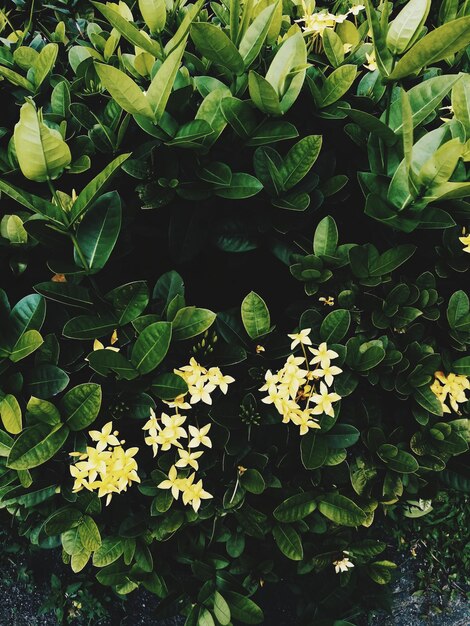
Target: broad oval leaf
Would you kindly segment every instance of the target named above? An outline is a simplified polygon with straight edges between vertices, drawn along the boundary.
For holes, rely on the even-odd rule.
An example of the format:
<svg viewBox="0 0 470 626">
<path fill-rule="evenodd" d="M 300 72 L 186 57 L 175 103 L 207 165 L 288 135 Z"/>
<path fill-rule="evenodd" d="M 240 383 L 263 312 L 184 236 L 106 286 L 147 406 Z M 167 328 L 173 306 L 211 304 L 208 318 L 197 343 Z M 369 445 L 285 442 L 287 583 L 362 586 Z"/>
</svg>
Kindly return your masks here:
<svg viewBox="0 0 470 626">
<path fill-rule="evenodd" d="M 273 515 L 278 521 L 285 522 L 293 522 L 303 519 L 312 513 L 317 507 L 315 499 L 315 495 L 309 492 L 305 492 L 290 497 L 285 500 L 274 510 Z"/>
<path fill-rule="evenodd" d="M 94 383 L 83 383 L 69 390 L 62 399 L 61 404 L 66 422 L 69 427 L 72 431 L 82 430 L 92 424 L 98 415 L 101 406 L 102 396 L 101 385 Z"/>
<path fill-rule="evenodd" d="M 220 27 L 214 25 L 206 22 L 197 22 L 192 25 L 190 31 L 191 38 L 199 52 L 208 59 L 218 64 L 222 65 L 235 74 L 239 74 L 243 73 L 245 66 L 242 56 L 233 43 Z"/>
<path fill-rule="evenodd" d="M 139 336 L 133 348 L 131 356 L 131 361 L 134 367 L 142 374 L 148 373 L 153 370 L 159 365 L 166 355 L 168 351 L 172 334 L 172 324 L 169 322 L 155 322 L 145 328 Z"/>
<path fill-rule="evenodd" d="M 339 525 L 355 527 L 360 525 L 366 521 L 367 517 L 366 513 L 350 499 L 339 494 L 328 494 L 320 496 L 317 500 L 318 509 L 325 517 Z"/>
<path fill-rule="evenodd" d="M 109 192 L 100 197 L 82 220 L 77 231 L 76 237 L 81 255 L 75 247 L 74 256 L 77 265 L 93 273 L 104 267 L 110 256 L 118 238 L 121 227 L 121 203 L 119 194 L 115 192 Z"/>
<path fill-rule="evenodd" d="M 49 179 L 55 179 L 63 172 L 64 168 L 70 164 L 72 159 L 70 149 L 58 131 L 47 126 L 43 121 L 41 110 L 37 111 L 33 103 L 28 101 L 20 109 L 20 121 L 15 125 L 14 138 L 16 153 L 21 170 L 25 177 L 36 182 L 43 182 Z"/>
<path fill-rule="evenodd" d="M 300 535 L 298 533 L 292 526 L 286 525 L 278 525 L 273 528 L 273 537 L 278 547 L 285 556 L 290 559 L 296 561 L 302 560 L 303 556 L 303 548 Z"/>
<path fill-rule="evenodd" d="M 256 339 L 268 333 L 270 329 L 270 316 L 268 308 L 264 300 L 259 295 L 252 291 L 244 299 L 241 306 L 241 315 L 244 327 L 247 333 L 251 339 Z"/>
<path fill-rule="evenodd" d="M 454 53 L 464 50 L 470 42 L 470 16 L 465 16 L 449 22 L 437 28 L 420 39 L 398 62 L 393 70 L 386 79 L 389 81 L 396 81 L 422 70 L 425 66 L 436 63 L 451 56 Z"/>
<path fill-rule="evenodd" d="M 57 425 L 52 427 L 47 424 L 38 424 L 24 430 L 13 445 L 10 451 L 7 462 L 8 467 L 17 470 L 25 470 L 40 466 L 54 456 L 61 448 L 68 436 L 69 432 L 69 428 L 65 425 Z"/>
<path fill-rule="evenodd" d="M 179 341 L 188 339 L 196 336 L 206 331 L 212 325 L 217 315 L 208 309 L 193 307 L 184 307 L 178 311 L 172 323 L 173 327 L 173 339 Z"/>
</svg>

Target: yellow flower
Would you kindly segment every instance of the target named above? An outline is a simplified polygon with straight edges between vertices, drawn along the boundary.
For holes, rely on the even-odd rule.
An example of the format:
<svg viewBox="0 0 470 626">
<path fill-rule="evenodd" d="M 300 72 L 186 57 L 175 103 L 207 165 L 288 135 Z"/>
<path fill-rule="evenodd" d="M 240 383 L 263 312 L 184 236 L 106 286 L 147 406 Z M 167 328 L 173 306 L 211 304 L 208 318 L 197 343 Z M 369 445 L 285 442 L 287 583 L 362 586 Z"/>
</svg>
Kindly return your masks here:
<svg viewBox="0 0 470 626">
<path fill-rule="evenodd" d="M 170 489 L 173 497 L 175 500 L 178 499 L 179 493 L 182 488 L 187 480 L 178 478 L 178 471 L 175 465 L 172 465 L 168 473 L 168 478 L 157 485 L 158 488 L 163 489 Z"/>
<path fill-rule="evenodd" d="M 193 479 L 185 487 L 183 492 L 182 497 L 184 504 L 191 504 L 191 505 L 196 513 L 200 507 L 202 499 L 208 499 L 213 497 L 212 495 L 204 490 L 202 480 L 200 480 L 196 483 L 193 482 L 195 475 L 193 474 L 188 480 Z"/>
<path fill-rule="evenodd" d="M 300 410 L 291 413 L 293 423 L 300 427 L 300 435 L 304 435 L 311 429 L 319 429 L 320 425 L 315 421 L 315 418 L 312 418 L 312 409 L 306 408 L 308 409 Z"/>
<path fill-rule="evenodd" d="M 155 435 L 155 443 L 161 445 L 163 451 L 169 450 L 171 446 L 181 447 L 180 438 L 187 438 L 187 431 L 181 426 L 186 422 L 186 417 L 178 414 L 171 417 L 164 413 L 162 413 L 161 420 L 163 427 L 158 423 L 158 434 L 152 430 L 148 433 L 152 436 Z"/>
<path fill-rule="evenodd" d="M 111 432 L 112 430 L 112 423 L 111 421 L 104 425 L 101 431 L 93 430 L 89 432 L 89 434 L 92 440 L 98 442 L 95 448 L 99 451 L 103 451 L 108 446 L 118 446 L 120 443 L 115 434 Z"/>
<path fill-rule="evenodd" d="M 459 241 L 464 245 L 463 251 L 469 253 L 470 253 L 470 234 L 465 236 L 459 237 Z"/>
<path fill-rule="evenodd" d="M 373 71 L 377 70 L 378 68 L 376 60 L 375 51 L 374 51 L 370 54 L 366 53 L 367 64 L 363 64 L 368 70 Z"/>
<path fill-rule="evenodd" d="M 199 447 L 199 445 L 203 445 L 210 448 L 212 447 L 212 443 L 210 438 L 207 435 L 211 427 L 210 423 L 199 429 L 195 426 L 189 425 L 189 433 L 191 438 L 188 447 L 193 448 Z"/>
<path fill-rule="evenodd" d="M 71 476 L 75 478 L 75 481 L 73 487 L 73 492 L 77 492 L 83 488 L 88 488 L 88 471 L 85 469 L 79 469 L 75 464 L 70 467 Z"/>
<path fill-rule="evenodd" d="M 199 465 L 197 459 L 203 455 L 203 451 L 198 451 L 194 452 L 190 450 L 178 449 L 178 453 L 181 458 L 175 463 L 176 467 L 181 468 L 185 467 L 190 466 L 196 471 L 199 469 Z"/>
<path fill-rule="evenodd" d="M 324 369 L 330 365 L 330 360 L 336 358 L 340 355 L 334 351 L 329 349 L 325 341 L 319 345 L 318 349 L 314 348 L 308 348 L 314 356 L 311 360 L 309 364 L 315 365 L 316 363 L 320 363 L 320 368 Z"/>
<path fill-rule="evenodd" d="M 234 378 L 228 375 L 223 375 L 221 371 L 218 367 L 211 367 L 208 371 L 209 382 L 214 385 L 218 387 L 224 395 L 228 392 L 228 384 L 232 383 L 236 380 Z"/>
<path fill-rule="evenodd" d="M 327 385 L 331 386 L 336 375 L 340 374 L 343 370 L 336 366 L 327 365 L 327 367 L 315 370 L 311 373 L 315 376 L 320 378 L 323 377 Z"/>
<path fill-rule="evenodd" d="M 311 401 L 315 403 L 316 406 L 312 409 L 312 414 L 316 414 L 315 415 L 324 413 L 329 416 L 334 417 L 334 410 L 331 404 L 341 399 L 341 397 L 336 393 L 330 392 L 327 386 L 322 382 L 320 382 L 320 394 L 313 393 L 311 397 Z"/>
<path fill-rule="evenodd" d="M 159 424 L 155 412 L 152 407 L 151 409 L 150 407 L 150 418 L 142 428 L 144 430 L 157 429 Z"/>
<path fill-rule="evenodd" d="M 323 302 L 325 306 L 334 306 L 335 302 L 334 297 L 330 296 L 326 297 L 321 297 L 319 298 L 319 302 Z M 344 50 L 345 52 L 349 52 L 351 50 L 352 46 L 351 44 L 344 44 Z M 349 48 L 346 47 L 350 46 L 349 47 Z"/>
<path fill-rule="evenodd" d="M 293 340 L 291 344 L 291 350 L 294 350 L 295 347 L 301 344 L 311 346 L 312 342 L 309 336 L 311 329 L 307 328 L 302 330 L 298 333 L 288 334 L 288 337 Z"/>
<path fill-rule="evenodd" d="M 176 398 L 172 401 L 163 401 L 168 407 L 177 409 L 178 410 L 187 410 L 191 408 L 191 406 L 185 399 L 185 394 L 182 394 Z"/>
<path fill-rule="evenodd" d="M 70 455 L 78 457 L 78 461 L 70 467 L 70 473 L 75 479 L 73 490 L 75 492 L 85 488 L 91 491 L 96 490 L 99 497 L 107 496 L 106 505 L 110 502 L 113 494 L 125 491 L 132 482 L 141 482 L 137 473 L 138 467 L 134 457 L 138 451 L 137 447 L 124 450 L 117 439 L 118 431 L 111 435 L 112 423 L 106 424 L 102 431 L 90 431 L 90 435 L 97 443 L 96 448 L 87 447 L 85 453 L 74 452 Z M 113 447 L 109 450 L 103 449 L 109 444 Z"/>
<path fill-rule="evenodd" d="M 208 383 L 204 383 L 204 380 L 198 380 L 194 385 L 189 387 L 189 393 L 191 397 L 190 402 L 192 405 L 201 401 L 209 405 L 213 404 L 212 403 L 212 399 L 210 395 L 215 389 L 215 385 Z"/>
</svg>

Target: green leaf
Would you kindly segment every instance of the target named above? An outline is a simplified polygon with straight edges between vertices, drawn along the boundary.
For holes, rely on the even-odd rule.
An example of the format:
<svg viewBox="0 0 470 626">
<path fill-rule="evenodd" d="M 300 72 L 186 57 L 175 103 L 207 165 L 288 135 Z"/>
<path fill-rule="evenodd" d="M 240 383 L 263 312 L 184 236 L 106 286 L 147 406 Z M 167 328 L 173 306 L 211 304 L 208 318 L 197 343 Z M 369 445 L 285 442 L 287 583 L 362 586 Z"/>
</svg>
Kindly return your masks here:
<svg viewBox="0 0 470 626">
<path fill-rule="evenodd" d="M 429 13 L 431 2 L 430 0 L 410 0 L 390 24 L 387 33 L 387 45 L 390 51 L 396 55 L 402 55 L 413 43 L 417 39 Z"/>
<path fill-rule="evenodd" d="M 209 310 L 191 306 L 180 309 L 177 313 L 172 323 L 173 329 L 173 338 L 177 341 L 185 340 L 196 336 L 206 331 L 212 325 L 216 318 L 216 314 Z"/>
<path fill-rule="evenodd" d="M 458 328 L 459 324 L 459 321 L 466 318 L 470 309 L 470 302 L 466 293 L 461 289 L 453 293 L 449 299 L 449 303 L 447 307 L 447 320 L 451 328 Z"/>
<path fill-rule="evenodd" d="M 232 619 L 237 620 L 245 624 L 259 624 L 264 622 L 264 616 L 261 608 L 250 599 L 238 593 L 226 590 L 224 593 L 225 598 L 229 605 Z"/>
<path fill-rule="evenodd" d="M 337 101 L 350 89 L 357 75 L 357 66 L 346 64 L 336 69 L 328 76 L 323 85 L 320 92 L 320 101 L 317 103 L 320 108 L 325 108 Z"/>
<path fill-rule="evenodd" d="M 30 373 L 27 380 L 28 386 L 28 392 L 32 395 L 41 399 L 46 399 L 64 390 L 68 384 L 69 378 L 65 372 L 57 366 L 49 364 L 42 364 L 36 366 Z"/>
<path fill-rule="evenodd" d="M 328 446 L 324 437 L 315 429 L 302 436 L 301 443 L 301 457 L 302 463 L 306 469 L 312 470 L 323 466 L 328 454 Z"/>
<path fill-rule="evenodd" d="M 452 372 L 461 375 L 466 376 L 470 376 L 470 357 L 463 357 L 453 362 L 452 367 Z"/>
<path fill-rule="evenodd" d="M 280 110 L 282 114 L 285 114 L 289 108 L 293 105 L 301 90 L 304 82 L 307 64 L 307 50 L 305 41 L 301 32 L 297 31 L 282 43 L 273 60 L 266 75 L 267 82 L 271 84 L 280 99 Z"/>
<path fill-rule="evenodd" d="M 227 626 L 230 624 L 231 616 L 230 608 L 228 604 L 222 595 L 217 591 L 214 591 L 213 610 L 215 616 L 218 622 L 223 626 Z"/>
<path fill-rule="evenodd" d="M 105 298 L 113 304 L 114 313 L 117 315 L 118 325 L 124 325 L 134 320 L 144 311 L 148 304 L 150 295 L 147 285 L 145 281 L 135 281 L 115 288 L 106 294 Z"/>
<path fill-rule="evenodd" d="M 388 25 L 380 21 L 372 0 L 366 0 L 365 5 L 367 16 L 367 21 L 372 34 L 374 49 L 378 68 L 382 76 L 386 77 L 389 73 L 390 68 L 392 64 L 392 56 L 386 44 L 387 27 Z"/>
<path fill-rule="evenodd" d="M 138 4 L 143 18 L 151 33 L 156 34 L 160 33 L 164 28 L 166 21 L 166 5 L 165 0 L 139 0 Z"/>
<path fill-rule="evenodd" d="M 470 42 L 470 16 L 465 16 L 447 23 L 437 28 L 420 39 L 398 62 L 393 70 L 386 79 L 389 81 L 396 81 L 418 72 L 426 66 L 434 64 L 444 59 L 448 58 L 452 55 L 465 49 Z"/>
<path fill-rule="evenodd" d="M 311 135 L 303 138 L 294 145 L 289 151 L 286 157 L 285 157 L 279 170 L 281 176 L 284 189 L 289 190 L 303 179 L 313 166 L 320 152 L 323 138 L 319 135 Z"/>
<path fill-rule="evenodd" d="M 65 305 L 84 308 L 94 305 L 89 290 L 85 287 L 70 282 L 62 283 L 49 281 L 47 282 L 39 283 L 34 286 L 34 290 L 38 293 L 50 299 Z"/>
<path fill-rule="evenodd" d="M 121 165 L 130 155 L 130 153 L 125 153 L 117 157 L 110 163 L 82 189 L 72 207 L 70 214 L 70 219 L 72 224 L 76 222 L 83 214 L 87 212 L 102 193 L 110 182 L 113 175 L 117 172 Z"/>
<path fill-rule="evenodd" d="M 40 333 L 36 330 L 29 330 L 22 334 L 21 336 L 14 346 L 10 353 L 9 357 L 12 362 L 18 362 L 32 353 L 40 347 L 43 343 L 43 339 Z"/>
<path fill-rule="evenodd" d="M 12 434 L 19 434 L 22 430 L 22 413 L 21 408 L 15 396 L 11 394 L 6 394 L 0 402 L 0 413 L 2 422 L 5 429 Z"/>
<path fill-rule="evenodd" d="M 325 53 L 331 65 L 336 69 L 344 60 L 344 49 L 343 42 L 334 30 L 326 27 L 323 32 L 323 45 Z"/>
<path fill-rule="evenodd" d="M 286 499 L 274 510 L 273 515 L 278 521 L 285 522 L 294 522 L 303 519 L 312 513 L 317 507 L 314 494 L 310 492 L 297 494 Z"/>
<path fill-rule="evenodd" d="M 101 82 L 119 106 L 127 112 L 134 115 L 141 115 L 154 120 L 154 113 L 147 97 L 134 80 L 133 80 L 122 71 L 110 65 L 105 65 L 100 63 L 96 63 L 95 68 Z"/>
<path fill-rule="evenodd" d="M 51 221 L 55 222 L 59 227 L 63 228 L 65 215 L 61 208 L 40 197 L 22 190 L 0 179 L 0 192 L 2 192 L 26 208 L 39 215 L 47 217 Z"/>
<path fill-rule="evenodd" d="M 318 509 L 325 517 L 339 525 L 355 527 L 360 525 L 367 520 L 367 514 L 351 500 L 344 496 L 337 494 L 327 494 L 321 496 L 317 499 Z"/>
<path fill-rule="evenodd" d="M 67 506 L 53 512 L 45 521 L 43 526 L 45 533 L 49 536 L 58 535 L 77 526 L 83 515 L 80 510 Z"/>
<path fill-rule="evenodd" d="M 268 333 L 270 329 L 270 316 L 269 311 L 265 302 L 259 295 L 252 291 L 244 299 L 241 306 L 241 315 L 244 328 L 251 339 L 256 339 Z"/>
<path fill-rule="evenodd" d="M 83 383 L 69 390 L 62 399 L 61 404 L 66 420 L 67 424 L 72 431 L 82 430 L 92 424 L 98 415 L 101 406 L 102 396 L 101 385 L 94 383 Z"/>
<path fill-rule="evenodd" d="M 392 129 L 392 123 L 389 121 L 390 127 L 373 115 L 364 111 L 347 108 L 349 109 L 344 109 L 345 113 L 357 124 L 365 131 L 382 139 L 388 146 L 392 146 L 398 140 Z M 395 103 L 395 108 L 398 108 L 399 101 Z M 400 121 L 401 119 L 401 109 L 400 111 Z M 407 93 L 410 95 L 411 91 Z"/>
<path fill-rule="evenodd" d="M 339 343 L 344 338 L 348 331 L 351 321 L 351 316 L 348 310 L 342 309 L 334 310 L 326 316 L 323 321 L 320 328 L 320 334 L 322 341 L 329 343 Z"/>
<path fill-rule="evenodd" d="M 330 448 L 339 449 L 351 447 L 353 445 L 359 440 L 360 433 L 357 428 L 349 424 L 344 424 L 336 424 L 331 430 L 324 434 L 327 443 Z"/>
<path fill-rule="evenodd" d="M 197 626 L 215 626 L 215 623 L 213 618 L 212 615 L 209 610 L 204 607 L 200 607 L 199 610 L 199 614 L 197 620 Z"/>
<path fill-rule="evenodd" d="M 42 119 L 42 112 L 37 110 L 32 102 L 28 101 L 20 109 L 20 121 L 15 125 L 14 138 L 16 153 L 21 171 L 26 178 L 39 182 L 43 182 L 49 179 L 57 178 L 71 162 L 72 158 L 69 148 L 58 131 L 45 125 Z"/>
<path fill-rule="evenodd" d="M 139 336 L 133 348 L 131 355 L 131 361 L 134 367 L 142 374 L 146 374 L 152 371 L 159 365 L 166 355 L 168 351 L 172 334 L 172 324 L 168 322 L 155 322 L 145 328 Z"/>
<path fill-rule="evenodd" d="M 410 258 L 416 250 L 416 246 L 409 244 L 401 244 L 381 254 L 377 260 L 371 264 L 370 273 L 370 277 L 379 277 L 389 273 L 396 269 Z"/>
<path fill-rule="evenodd" d="M 60 414 L 55 405 L 48 401 L 31 396 L 27 406 L 27 413 L 37 418 L 41 421 L 54 426 L 60 422 Z"/>
<path fill-rule="evenodd" d="M 244 34 L 240 42 L 239 48 L 239 52 L 242 58 L 245 68 L 248 68 L 253 62 L 261 51 L 274 17 L 279 2 L 276 1 L 261 11 L 253 21 Z"/>
<path fill-rule="evenodd" d="M 181 376 L 173 373 L 165 373 L 156 377 L 151 384 L 151 389 L 154 396 L 166 401 L 171 401 L 178 397 L 188 392 L 188 385 Z"/>
<path fill-rule="evenodd" d="M 245 66 L 242 56 L 228 36 L 223 32 L 221 28 L 210 23 L 204 22 L 198 22 L 192 24 L 190 31 L 191 38 L 196 47 L 201 54 L 208 59 L 226 68 L 230 71 L 236 74 L 242 74 Z"/>
<path fill-rule="evenodd" d="M 114 191 L 102 195 L 94 204 L 92 208 L 82 220 L 77 230 L 76 238 L 83 256 L 83 261 L 75 247 L 74 258 L 77 265 L 93 273 L 103 268 L 108 260 L 117 241 L 121 227 L 121 203 L 119 194 Z"/>
<path fill-rule="evenodd" d="M 90 552 L 98 549 L 101 545 L 101 538 L 100 533 L 98 527 L 93 519 L 89 516 L 85 515 L 82 520 L 78 527 L 79 535 L 83 546 Z"/>
<path fill-rule="evenodd" d="M 457 137 L 441 145 L 436 152 L 424 163 L 418 173 L 418 182 L 427 187 L 431 187 L 448 181 L 452 175 L 464 151 L 464 144 Z"/>
<path fill-rule="evenodd" d="M 100 317 L 89 315 L 81 315 L 71 319 L 65 324 L 62 332 L 65 337 L 76 339 L 94 339 L 99 338 L 114 331 L 116 327 L 116 321 L 114 317 L 106 316 Z"/>
<path fill-rule="evenodd" d="M 297 532 L 292 526 L 286 525 L 276 525 L 273 529 L 273 537 L 278 547 L 285 556 L 290 559 L 295 561 L 299 561 L 303 559 L 303 548 L 300 535 Z"/>
<path fill-rule="evenodd" d="M 102 540 L 100 547 L 93 553 L 93 565 L 96 567 L 104 567 L 109 565 L 119 559 L 122 554 L 124 549 L 122 540 L 118 537 L 107 537 Z"/>
<path fill-rule="evenodd" d="M 173 87 L 185 48 L 186 42 L 185 38 L 180 45 L 171 52 L 162 64 L 156 73 L 147 91 L 146 97 L 152 108 L 155 121 L 159 122 L 164 112 Z"/>
<path fill-rule="evenodd" d="M 252 70 L 249 73 L 248 80 L 249 94 L 251 99 L 257 108 L 265 114 L 274 115 L 280 115 L 281 111 L 279 97 L 273 86 L 263 77 Z"/>
<path fill-rule="evenodd" d="M 232 199 L 242 199 L 254 196 L 263 189 L 262 183 L 255 177 L 246 173 L 234 173 L 232 177 L 229 185 L 220 186 L 214 187 L 213 191 L 217 196 Z"/>
<path fill-rule="evenodd" d="M 462 74 L 452 88 L 451 100 L 454 117 L 464 125 L 467 138 L 470 137 L 470 74 Z"/>
<path fill-rule="evenodd" d="M 109 6 L 96 2 L 91 2 L 104 16 L 109 23 L 126 39 L 135 46 L 151 54 L 158 58 L 161 54 L 160 46 L 154 41 L 143 34 L 134 26 L 123 17 L 115 10 Z"/>
<path fill-rule="evenodd" d="M 125 357 L 120 353 L 111 350 L 101 349 L 92 352 L 87 356 L 90 367 L 102 375 L 107 376 L 111 371 L 117 374 L 119 378 L 126 380 L 131 380 L 138 377 L 139 373 Z"/>
<path fill-rule="evenodd" d="M 416 389 L 414 393 L 414 398 L 418 403 L 418 404 L 431 413 L 438 416 L 443 416 L 443 411 L 441 403 L 431 389 L 427 386 L 423 386 Z"/>
<path fill-rule="evenodd" d="M 372 580 L 378 584 L 388 584 L 392 579 L 392 570 L 397 567 L 395 563 L 388 561 L 382 561 L 371 563 L 367 565 L 367 572 Z"/>
<path fill-rule="evenodd" d="M 419 465 L 417 461 L 412 455 L 405 451 L 398 449 L 397 454 L 393 457 L 383 458 L 380 454 L 380 449 L 378 452 L 379 455 L 386 464 L 389 469 L 395 472 L 407 474 L 416 472 L 419 468 Z"/>
<path fill-rule="evenodd" d="M 47 43 L 42 49 L 36 59 L 33 66 L 34 85 L 37 91 L 48 75 L 52 70 L 55 64 L 57 58 L 59 47 L 56 43 Z"/>
<path fill-rule="evenodd" d="M 319 222 L 314 235 L 313 249 L 316 256 L 332 256 L 335 254 L 338 242 L 338 229 L 335 221 L 331 216 L 327 216 Z"/>
<path fill-rule="evenodd" d="M 246 491 L 256 494 L 260 494 L 266 489 L 266 484 L 262 476 L 258 470 L 254 469 L 246 469 L 242 474 L 240 478 L 240 483 Z"/>
<path fill-rule="evenodd" d="M 412 113 L 412 117 L 413 127 L 415 128 L 431 114 L 436 109 L 453 86 L 460 81 L 460 75 L 451 75 L 437 76 L 426 80 L 411 88 L 408 92 L 408 96 Z M 400 99 L 396 99 L 392 104 L 390 108 L 389 119 L 389 127 L 396 133 L 401 133 L 403 128 L 403 120 L 401 112 L 401 104 Z M 384 113 L 381 118 L 383 123 L 385 120 L 386 114 Z"/>
<path fill-rule="evenodd" d="M 34 92 L 35 88 L 33 84 L 28 80 L 22 76 L 18 73 L 4 66 L 0 66 L 0 77 L 5 78 L 12 83 L 12 84 L 27 90 L 27 91 Z"/>
<path fill-rule="evenodd" d="M 54 456 L 61 448 L 68 436 L 69 432 L 69 428 L 65 425 L 58 424 L 52 427 L 47 424 L 38 424 L 24 430 L 20 436 L 15 441 L 10 451 L 7 462 L 7 466 L 16 470 L 25 470 L 40 466 Z"/>
</svg>

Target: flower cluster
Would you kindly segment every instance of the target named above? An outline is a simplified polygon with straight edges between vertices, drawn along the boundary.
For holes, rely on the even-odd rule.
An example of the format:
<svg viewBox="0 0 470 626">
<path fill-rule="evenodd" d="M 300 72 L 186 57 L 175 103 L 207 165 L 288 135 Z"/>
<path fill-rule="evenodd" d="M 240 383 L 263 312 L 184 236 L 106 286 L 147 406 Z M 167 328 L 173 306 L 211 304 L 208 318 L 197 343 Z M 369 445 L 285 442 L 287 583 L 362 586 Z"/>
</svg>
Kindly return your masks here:
<svg viewBox="0 0 470 626">
<path fill-rule="evenodd" d="M 351 15 L 357 16 L 359 12 L 365 9 L 365 6 L 361 4 L 357 4 L 351 7 L 345 14 L 335 15 L 329 12 L 325 9 L 314 13 L 315 4 L 314 2 L 302 0 L 303 16 L 295 22 L 304 22 L 303 30 L 307 33 L 312 33 L 314 37 L 318 36 L 322 36 L 326 28 L 334 28 L 336 24 L 341 24 Z"/>
<path fill-rule="evenodd" d="M 316 348 L 311 347 L 312 342 L 309 336 L 311 329 L 302 329 L 299 333 L 287 335 L 292 339 L 291 350 L 301 345 L 303 356 L 290 355 L 282 368 L 275 373 L 268 370 L 265 375 L 265 384 L 258 390 L 267 392 L 267 396 L 262 398 L 262 402 L 274 405 L 276 409 L 283 418 L 283 423 L 291 422 L 300 427 L 300 434 L 304 435 L 311 429 L 320 427 L 314 416 L 325 414 L 334 417 L 333 403 L 340 400 L 340 396 L 329 389 L 333 383 L 335 376 L 343 371 L 338 367 L 331 365 L 331 359 L 337 358 L 338 354 L 334 351 L 329 349 L 326 343 L 322 343 Z M 306 345 L 314 357 L 309 361 L 305 349 Z M 312 371 L 310 365 L 316 366 Z M 315 385 L 319 382 L 318 389 Z"/>
<path fill-rule="evenodd" d="M 230 383 L 234 382 L 234 377 L 224 375 L 218 367 L 207 369 L 200 365 L 195 359 L 191 358 L 189 365 L 176 369 L 175 373 L 182 377 L 188 385 L 188 392 L 178 397 L 173 401 L 164 403 L 175 411 L 174 416 L 163 412 L 159 418 L 151 408 L 150 418 L 142 428 L 149 433 L 145 438 L 145 443 L 153 448 L 154 457 L 160 449 L 163 453 L 174 448 L 177 455 L 177 459 L 168 472 L 168 478 L 157 485 L 161 489 L 170 489 L 174 498 L 178 499 L 181 492 L 184 505 L 191 505 L 197 513 L 203 499 L 213 498 L 211 494 L 204 490 L 202 480 L 196 481 L 196 472 L 199 468 L 199 460 L 205 451 L 201 447 L 212 448 L 212 443 L 208 434 L 211 427 L 210 423 L 200 427 L 191 424 L 186 425 L 188 417 L 179 412 L 192 409 L 192 405 L 202 402 L 208 404 L 212 404 L 211 393 L 217 388 L 226 394 Z M 196 471 L 186 476 L 180 476 L 178 470 L 186 471 L 190 468 Z"/>
<path fill-rule="evenodd" d="M 468 399 L 465 394 L 466 390 L 470 389 L 470 381 L 466 376 L 453 373 L 446 375 L 440 371 L 435 372 L 435 379 L 431 387 L 431 389 L 440 401 L 444 413 L 451 413 L 451 409 L 458 413 L 459 411 L 459 404 L 466 402 Z M 447 400 L 451 408 L 446 403 Z"/>
<path fill-rule="evenodd" d="M 77 492 L 85 488 L 91 491 L 98 491 L 98 497 L 106 496 L 106 506 L 110 503 L 113 494 L 123 492 L 134 482 L 141 482 L 137 473 L 138 467 L 134 457 L 138 451 L 137 447 L 125 449 L 121 446 L 126 442 L 118 440 L 118 431 L 113 431 L 112 422 L 107 422 L 101 431 L 93 430 L 89 432 L 91 439 L 97 443 L 95 447 L 87 446 L 86 452 L 72 452 L 71 456 L 79 458 L 70 468 L 71 475 L 75 480 L 72 492 Z"/>
<path fill-rule="evenodd" d="M 208 369 L 198 364 L 195 358 L 191 358 L 189 365 L 184 366 L 179 369 L 175 369 L 174 372 L 183 378 L 188 385 L 188 391 L 190 398 L 190 404 L 195 404 L 201 401 L 207 404 L 212 404 L 211 393 L 218 387 L 225 395 L 228 390 L 228 384 L 234 382 L 234 378 L 228 375 L 224 376 L 219 367 L 212 367 Z"/>
</svg>

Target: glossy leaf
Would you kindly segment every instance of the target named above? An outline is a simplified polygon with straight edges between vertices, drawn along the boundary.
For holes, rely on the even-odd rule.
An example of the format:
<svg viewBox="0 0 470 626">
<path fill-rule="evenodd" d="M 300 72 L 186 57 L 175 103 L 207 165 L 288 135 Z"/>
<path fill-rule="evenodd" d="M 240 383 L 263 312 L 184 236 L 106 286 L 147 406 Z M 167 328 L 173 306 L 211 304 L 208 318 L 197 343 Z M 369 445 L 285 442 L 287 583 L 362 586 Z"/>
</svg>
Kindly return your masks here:
<svg viewBox="0 0 470 626">
<path fill-rule="evenodd" d="M 139 336 L 132 350 L 131 357 L 131 361 L 134 366 L 142 375 L 154 370 L 159 365 L 166 355 L 168 351 L 172 334 L 172 325 L 168 322 L 156 322 L 146 327 Z"/>
<path fill-rule="evenodd" d="M 24 430 L 13 445 L 10 451 L 7 462 L 8 467 L 18 470 L 25 470 L 34 468 L 43 464 L 54 456 L 61 448 L 68 436 L 69 430 L 67 426 L 58 424 L 52 427 L 46 424 L 38 424 Z"/>
</svg>

